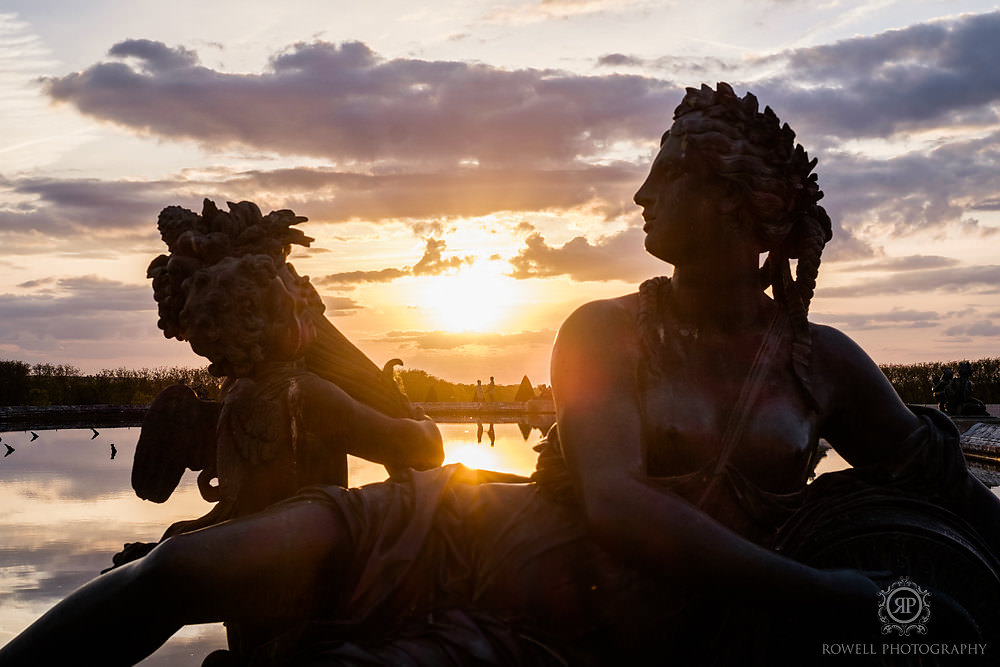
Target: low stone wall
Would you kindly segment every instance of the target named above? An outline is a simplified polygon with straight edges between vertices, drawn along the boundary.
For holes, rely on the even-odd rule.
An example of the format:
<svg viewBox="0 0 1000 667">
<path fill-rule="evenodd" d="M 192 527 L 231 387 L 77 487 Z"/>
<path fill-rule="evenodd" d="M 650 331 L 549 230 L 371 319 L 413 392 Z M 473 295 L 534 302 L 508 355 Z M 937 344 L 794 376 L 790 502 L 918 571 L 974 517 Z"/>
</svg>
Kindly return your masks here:
<svg viewBox="0 0 1000 667">
<path fill-rule="evenodd" d="M 140 426 L 149 406 L 145 405 L 86 405 L 82 406 L 16 406 L 0 407 L 0 432 L 11 431 L 56 429 L 65 428 L 106 428 Z M 554 406 L 551 400 L 536 400 L 524 402 L 415 402 L 431 418 L 460 418 L 471 421 L 517 422 L 536 417 L 554 416 Z"/>
<path fill-rule="evenodd" d="M 66 428 L 104 428 L 140 426 L 149 406 L 145 405 L 86 405 L 82 406 L 14 406 L 0 407 L 0 431 L 43 430 Z"/>
</svg>

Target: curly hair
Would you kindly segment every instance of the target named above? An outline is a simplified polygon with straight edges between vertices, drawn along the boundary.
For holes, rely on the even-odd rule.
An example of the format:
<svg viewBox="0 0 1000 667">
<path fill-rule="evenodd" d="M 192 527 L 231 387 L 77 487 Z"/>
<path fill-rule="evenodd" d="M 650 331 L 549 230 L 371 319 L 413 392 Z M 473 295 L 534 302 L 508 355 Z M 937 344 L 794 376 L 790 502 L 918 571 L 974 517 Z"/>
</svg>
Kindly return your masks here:
<svg viewBox="0 0 1000 667">
<path fill-rule="evenodd" d="M 308 220 L 287 209 L 263 215 L 253 202 L 228 203 L 229 212 L 219 210 L 213 202 L 205 198 L 201 215 L 179 206 L 168 206 L 161 211 L 157 226 L 171 254 L 156 256 L 147 270 L 158 306 L 159 326 L 167 337 L 189 342 L 196 353 L 210 358 L 210 371 L 217 376 L 237 377 L 247 375 L 262 361 L 288 360 L 299 354 L 310 371 L 335 384 L 356 399 L 388 415 L 398 417 L 411 416 L 411 407 L 386 368 L 378 367 L 323 315 L 326 306 L 307 277 L 298 275 L 287 259 L 294 243 L 308 247 L 313 239 L 291 226 Z"/>
<path fill-rule="evenodd" d="M 227 257 L 212 265 L 198 270 L 184 281 L 185 303 L 179 314 L 179 324 L 194 352 L 211 360 L 209 372 L 216 376 L 239 377 L 250 375 L 258 363 L 274 359 L 275 346 L 295 323 L 294 306 L 286 294 L 279 294 L 278 269 L 268 255 L 246 255 L 241 257 Z"/>
<path fill-rule="evenodd" d="M 787 307 L 793 332 L 792 351 L 793 369 L 809 401 L 815 406 L 808 370 L 811 353 L 811 336 L 807 317 L 824 246 L 832 237 L 831 221 L 823 207 L 818 204 L 823 195 L 813 171 L 817 163 L 795 140 L 795 132 L 768 107 L 760 112 L 757 98 L 749 92 L 740 99 L 730 85 L 722 82 L 714 89 L 706 85 L 686 89 L 686 95 L 675 110 L 673 123 L 661 141 L 672 135 L 681 141 L 682 161 L 734 185 L 742 204 L 735 213 L 740 224 L 752 232 L 768 253 L 761 270 L 762 289 L 771 286 L 776 300 Z M 797 259 L 795 279 L 791 277 L 790 259 Z"/>
<path fill-rule="evenodd" d="M 151 279 L 159 316 L 158 325 L 164 332 L 165 337 L 187 340 L 187 334 L 180 317 L 187 298 L 187 281 L 198 272 L 209 269 L 226 258 L 256 255 L 271 258 L 276 273 L 290 270 L 290 277 L 282 276 L 283 282 L 294 285 L 294 294 L 308 303 L 310 308 L 322 314 L 324 307 L 319 296 L 306 278 L 298 277 L 285 261 L 293 244 L 308 246 L 314 240 L 290 226 L 308 220 L 288 210 L 274 211 L 263 217 L 258 206 L 252 202 L 228 203 L 229 212 L 219 210 L 211 200 L 205 199 L 201 216 L 180 206 L 169 206 L 163 209 L 158 218 L 158 229 L 171 254 L 157 256 L 147 268 L 147 277 Z"/>
</svg>

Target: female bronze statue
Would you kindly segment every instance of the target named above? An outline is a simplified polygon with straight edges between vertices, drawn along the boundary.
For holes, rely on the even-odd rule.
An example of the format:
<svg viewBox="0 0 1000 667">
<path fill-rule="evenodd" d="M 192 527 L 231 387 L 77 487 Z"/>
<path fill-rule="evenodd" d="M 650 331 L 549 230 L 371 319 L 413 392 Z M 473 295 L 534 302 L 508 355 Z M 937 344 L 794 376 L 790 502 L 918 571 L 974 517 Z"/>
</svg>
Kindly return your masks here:
<svg viewBox="0 0 1000 667">
<path fill-rule="evenodd" d="M 809 158 L 769 108 L 760 113 L 752 94 L 739 99 L 727 84 L 688 90 L 635 202 L 642 207 L 647 251 L 675 267 L 671 278 L 647 281 L 637 294 L 583 305 L 563 323 L 552 354 L 552 383 L 558 418 L 530 484 L 479 484 L 476 472 L 453 466 L 409 474 L 360 489 L 316 487 L 259 514 L 169 539 L 141 560 L 96 580 L 62 602 L 0 652 L 0 665 L 40 660 L 70 646 L 73 655 L 101 655 L 105 664 L 129 664 L 148 654 L 183 624 L 223 620 L 258 629 L 266 641 L 248 641 L 224 659 L 265 664 L 622 664 L 655 648 L 688 664 L 728 661 L 720 646 L 690 646 L 706 626 L 724 634 L 778 619 L 850 633 L 873 618 L 880 585 L 854 569 L 819 569 L 783 555 L 809 552 L 810 535 L 783 529 L 811 512 L 819 524 L 830 521 L 803 499 L 821 436 L 871 480 L 967 517 L 983 542 L 997 546 L 997 499 L 967 473 L 956 440 L 935 417 L 910 412 L 869 358 L 842 333 L 806 320 L 822 249 L 831 231 Z M 86 623 L 115 613 L 122 639 L 108 643 Z M 792 626 L 771 624 L 761 655 L 782 657 L 779 636 Z M 790 658 L 809 665 L 820 648 L 804 641 Z M 849 484 L 851 497 L 864 504 L 867 492 Z M 728 619 L 719 609 L 748 611 Z"/>
</svg>

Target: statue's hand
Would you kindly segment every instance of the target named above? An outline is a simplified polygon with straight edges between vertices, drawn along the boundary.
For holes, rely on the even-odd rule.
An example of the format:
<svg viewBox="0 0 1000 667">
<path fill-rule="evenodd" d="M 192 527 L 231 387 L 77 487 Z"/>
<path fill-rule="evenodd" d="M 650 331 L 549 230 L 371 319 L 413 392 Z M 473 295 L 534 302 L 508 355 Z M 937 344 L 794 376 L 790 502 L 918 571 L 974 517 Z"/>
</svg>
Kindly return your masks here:
<svg viewBox="0 0 1000 667">
<path fill-rule="evenodd" d="M 443 440 L 439 429 L 436 423 L 429 418 L 425 417 L 418 421 L 418 425 L 421 429 L 424 437 L 424 443 L 421 444 L 425 454 L 415 467 L 419 469 L 424 469 L 438 467 L 443 463 L 444 459 Z"/>
</svg>

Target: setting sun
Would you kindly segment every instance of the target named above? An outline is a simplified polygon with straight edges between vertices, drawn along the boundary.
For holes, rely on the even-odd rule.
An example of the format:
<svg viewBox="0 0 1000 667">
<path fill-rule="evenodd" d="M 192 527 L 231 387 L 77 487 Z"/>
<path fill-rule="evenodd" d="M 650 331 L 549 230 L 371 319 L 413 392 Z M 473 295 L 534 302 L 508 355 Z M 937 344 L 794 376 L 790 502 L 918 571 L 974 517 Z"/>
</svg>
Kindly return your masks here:
<svg viewBox="0 0 1000 667">
<path fill-rule="evenodd" d="M 474 264 L 462 268 L 455 272 L 426 278 L 420 290 L 420 307 L 429 314 L 432 326 L 454 332 L 491 330 L 509 317 L 511 308 L 518 299 L 519 287 L 514 279 L 504 274 L 501 263 L 493 261 L 477 260 Z"/>
</svg>

